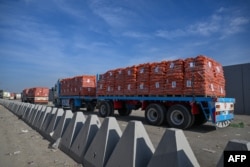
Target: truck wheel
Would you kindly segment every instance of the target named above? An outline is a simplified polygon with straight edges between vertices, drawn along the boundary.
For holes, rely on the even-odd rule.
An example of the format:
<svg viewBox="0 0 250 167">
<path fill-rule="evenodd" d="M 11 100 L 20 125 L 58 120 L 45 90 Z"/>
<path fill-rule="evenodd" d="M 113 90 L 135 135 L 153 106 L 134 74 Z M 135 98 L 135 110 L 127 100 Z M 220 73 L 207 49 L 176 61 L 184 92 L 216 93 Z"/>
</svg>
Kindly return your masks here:
<svg viewBox="0 0 250 167">
<path fill-rule="evenodd" d="M 159 104 L 150 104 L 146 109 L 145 113 L 145 117 L 148 123 L 152 125 L 161 125 L 163 123 L 165 115 L 165 107 Z"/>
<path fill-rule="evenodd" d="M 130 109 L 122 108 L 124 109 L 119 109 L 118 112 L 120 116 L 129 116 L 131 114 L 132 110 Z"/>
<path fill-rule="evenodd" d="M 186 129 L 192 126 L 193 122 L 194 122 L 194 118 L 193 116 L 185 106 L 178 104 L 171 106 L 168 111 L 166 117 L 168 124 L 172 127 L 182 129 Z"/>
<path fill-rule="evenodd" d="M 99 110 L 99 115 L 102 117 L 106 117 L 111 115 L 112 111 L 111 112 L 112 107 L 109 102 L 105 101 L 103 102 L 101 102 Z"/>
</svg>

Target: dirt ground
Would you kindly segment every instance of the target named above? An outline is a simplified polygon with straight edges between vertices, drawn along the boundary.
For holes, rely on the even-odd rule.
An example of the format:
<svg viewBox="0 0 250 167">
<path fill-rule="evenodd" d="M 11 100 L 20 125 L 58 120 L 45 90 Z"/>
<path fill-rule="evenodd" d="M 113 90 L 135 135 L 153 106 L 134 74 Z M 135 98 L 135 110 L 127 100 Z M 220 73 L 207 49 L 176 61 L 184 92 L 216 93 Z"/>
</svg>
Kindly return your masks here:
<svg viewBox="0 0 250 167">
<path fill-rule="evenodd" d="M 0 166 L 25 167 L 29 166 L 34 167 L 77 167 L 82 165 L 78 164 L 69 157 L 66 154 L 59 150 L 50 149 L 49 146 L 50 143 L 37 132 L 30 127 L 24 122 L 2 106 L 0 104 Z M 215 167 L 228 141 L 232 139 L 237 139 L 250 141 L 250 116 L 242 115 L 236 115 L 235 118 L 230 127 L 220 129 L 216 129 L 212 124 L 208 123 L 204 125 L 185 130 L 184 133 L 201 167 Z M 122 117 L 116 114 L 115 115 L 122 131 L 126 128 L 128 121 L 133 120 L 137 120 L 142 121 L 155 148 L 156 148 L 162 136 L 168 127 L 166 125 L 158 127 L 149 125 L 146 123 L 143 117 L 145 112 L 141 111 L 137 111 L 132 113 L 132 115 L 127 117 Z M 84 112 L 85 115 L 94 114 L 91 112 Z M 99 119 L 103 122 L 103 117 Z M 93 113 L 97 115 L 97 112 Z"/>
</svg>

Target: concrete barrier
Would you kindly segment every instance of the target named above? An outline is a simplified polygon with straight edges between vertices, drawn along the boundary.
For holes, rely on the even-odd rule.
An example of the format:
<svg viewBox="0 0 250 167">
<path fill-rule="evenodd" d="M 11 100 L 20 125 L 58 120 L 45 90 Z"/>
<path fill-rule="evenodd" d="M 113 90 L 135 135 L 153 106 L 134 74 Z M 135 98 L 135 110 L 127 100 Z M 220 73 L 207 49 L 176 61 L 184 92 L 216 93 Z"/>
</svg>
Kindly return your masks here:
<svg viewBox="0 0 250 167">
<path fill-rule="evenodd" d="M 58 109 L 59 108 L 52 108 L 52 110 L 46 115 L 44 119 L 44 123 L 42 125 L 40 129 L 40 133 L 44 136 L 46 133 L 46 131 L 49 125 L 52 120 L 53 117 L 56 113 Z M 48 134 L 49 136 L 49 133 Z"/>
<path fill-rule="evenodd" d="M 48 114 L 52 111 L 52 107 L 47 107 L 44 112 L 43 111 L 36 125 L 36 127 L 37 131 L 41 131 L 43 129 L 41 129 L 46 117 L 47 117 Z"/>
<path fill-rule="evenodd" d="M 46 110 L 47 106 L 41 106 L 43 107 L 39 110 L 38 110 L 35 118 L 32 124 L 33 128 L 36 130 L 37 130 L 38 124 L 40 120 L 41 117 Z"/>
<path fill-rule="evenodd" d="M 50 134 L 54 143 L 54 147 L 57 148 L 59 145 L 61 138 L 70 122 L 73 116 L 73 114 L 71 110 L 66 110 L 63 114 L 63 115 L 58 124 L 55 128 L 55 130 Z"/>
<path fill-rule="evenodd" d="M 111 117 L 106 117 L 103 122 L 100 128 L 92 142 L 87 151 L 84 157 L 83 166 L 86 167 L 98 167 L 105 166 L 116 145 L 118 142 L 122 133 L 118 124 L 115 118 Z"/>
<path fill-rule="evenodd" d="M 16 112 L 17 114 L 18 115 L 20 116 L 18 117 L 23 119 L 23 117 L 26 111 L 27 105 L 30 105 L 27 103 L 21 103 L 20 102 L 19 107 Z"/>
<path fill-rule="evenodd" d="M 167 165 L 172 166 L 180 167 L 185 166 L 189 167 L 193 166 L 197 167 L 200 165 L 199 164 L 182 130 L 178 129 L 176 129 L 170 128 L 172 129 L 167 129 L 160 142 L 155 152 L 148 165 L 148 167 L 153 167 L 157 166 L 158 167 L 165 166 L 165 164 L 169 164 Z"/>
<path fill-rule="evenodd" d="M 15 102 L 14 105 L 12 112 L 16 115 L 20 117 L 22 114 L 22 110 L 23 104 L 19 103 L 20 102 Z"/>
<path fill-rule="evenodd" d="M 55 129 L 58 125 L 64 113 L 64 110 L 61 108 L 59 108 L 53 116 L 48 126 L 48 127 L 45 132 L 45 136 L 48 140 L 53 141 L 52 137 L 52 133 L 53 134 Z"/>
<path fill-rule="evenodd" d="M 41 110 L 42 106 L 40 105 L 35 105 L 37 106 L 33 109 L 29 119 L 28 122 L 29 125 L 32 126 L 38 112 L 39 111 Z"/>
<path fill-rule="evenodd" d="M 232 139 L 234 140 L 230 140 L 227 144 L 224 150 L 225 151 L 250 151 L 250 142 L 248 141 L 242 140 Z M 217 167 L 224 167 L 224 152 L 223 152 L 217 164 Z M 236 165 L 237 167 L 237 164 Z"/>
<path fill-rule="evenodd" d="M 59 148 L 64 152 L 67 154 L 69 154 L 70 148 L 72 144 L 76 138 L 76 137 L 83 126 L 86 120 L 84 114 L 81 112 L 75 112 L 72 119 L 71 120 L 65 132 L 62 136 L 61 141 L 59 145 Z"/>
<path fill-rule="evenodd" d="M 70 149 L 69 156 L 73 158 L 76 162 L 81 163 L 83 162 L 83 158 L 86 153 L 86 152 L 95 136 L 101 125 L 101 124 L 97 116 L 95 115 L 89 115 L 86 120 L 85 124 L 84 125 L 78 134 Z"/>
<path fill-rule="evenodd" d="M 147 166 L 148 163 L 154 152 L 154 148 L 152 144 L 144 127 L 140 121 L 130 121 L 125 129 L 121 138 L 115 148 L 110 158 L 107 163 L 106 167 L 112 167 L 116 166 L 123 167 L 143 167 Z"/>
<path fill-rule="evenodd" d="M 0 99 L 0 104 L 7 108 L 12 112 L 23 119 L 28 124 L 37 130 L 49 140 L 51 141 L 54 147 L 58 147 L 77 162 L 82 163 L 85 167 L 100 166 L 115 167 L 113 166 L 128 167 L 161 166 L 200 166 L 182 130 L 174 129 L 168 129 L 164 134 L 156 150 L 154 148 L 143 125 L 140 121 L 130 121 L 122 134 L 116 119 L 112 117 L 105 118 L 102 125 L 96 115 L 89 115 L 86 120 L 82 112 L 78 112 L 74 114 L 69 110 L 65 111 L 60 108 L 43 107 L 40 105 L 29 104 L 10 101 Z M 225 150 L 250 150 L 250 142 L 233 140 L 228 143 L 228 144 Z M 223 166 L 223 154 L 217 165 L 218 166 Z"/>
<path fill-rule="evenodd" d="M 32 112 L 36 106 L 37 105 L 31 104 L 28 103 L 24 110 L 25 110 L 23 116 L 22 115 L 22 120 L 24 120 L 27 124 L 29 120 Z"/>
</svg>

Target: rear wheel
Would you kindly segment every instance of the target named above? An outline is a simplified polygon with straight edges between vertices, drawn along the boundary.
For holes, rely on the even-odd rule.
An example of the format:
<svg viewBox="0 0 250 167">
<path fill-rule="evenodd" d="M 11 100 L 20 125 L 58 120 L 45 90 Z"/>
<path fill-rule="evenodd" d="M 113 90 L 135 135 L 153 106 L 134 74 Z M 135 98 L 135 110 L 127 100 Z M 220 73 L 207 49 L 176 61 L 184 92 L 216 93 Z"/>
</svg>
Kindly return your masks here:
<svg viewBox="0 0 250 167">
<path fill-rule="evenodd" d="M 102 101 L 104 102 L 101 102 L 99 110 L 99 115 L 102 117 L 106 117 L 112 115 L 113 112 L 112 111 L 113 107 L 110 105 L 112 104 L 107 101 Z"/>
<path fill-rule="evenodd" d="M 171 127 L 182 129 L 186 129 L 192 126 L 193 122 L 194 122 L 194 118 L 193 116 L 187 108 L 187 107 L 184 106 L 179 104 L 178 104 L 171 106 L 168 110 L 166 118 L 168 123 Z"/>
<path fill-rule="evenodd" d="M 150 104 L 146 109 L 145 113 L 145 117 L 148 123 L 152 125 L 161 125 L 163 123 L 165 115 L 165 107 L 163 105 L 157 104 Z"/>
</svg>

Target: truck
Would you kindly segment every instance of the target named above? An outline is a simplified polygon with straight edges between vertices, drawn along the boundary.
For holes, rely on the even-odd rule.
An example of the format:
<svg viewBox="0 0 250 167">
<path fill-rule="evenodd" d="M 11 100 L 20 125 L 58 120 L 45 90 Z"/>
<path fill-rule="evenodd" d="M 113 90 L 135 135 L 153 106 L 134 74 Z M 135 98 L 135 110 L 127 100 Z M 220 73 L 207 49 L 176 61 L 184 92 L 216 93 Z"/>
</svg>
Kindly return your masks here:
<svg viewBox="0 0 250 167">
<path fill-rule="evenodd" d="M 0 90 L 0 98 L 5 99 L 10 99 L 11 95 L 10 97 L 10 92 L 2 90 Z"/>
<path fill-rule="evenodd" d="M 52 90 L 52 97 L 54 105 L 58 107 L 69 107 L 72 111 L 76 111 L 80 109 L 80 108 L 84 108 L 86 107 L 88 111 L 94 111 L 95 106 L 97 101 L 96 96 L 96 76 L 94 75 L 80 75 L 82 76 L 77 76 L 70 78 L 58 79 L 58 80 L 55 85 L 51 90 Z"/>
<path fill-rule="evenodd" d="M 21 100 L 21 96 L 22 98 L 21 93 L 15 93 L 15 95 L 14 99 L 19 100 Z"/>
<path fill-rule="evenodd" d="M 27 88 L 22 91 L 22 102 L 26 102 L 36 104 L 48 104 L 48 98 L 49 92 L 49 88 L 45 87 L 33 87 L 31 88 Z"/>
<path fill-rule="evenodd" d="M 10 98 L 8 99 L 13 100 L 15 99 L 15 93 L 10 93 Z"/>
<path fill-rule="evenodd" d="M 235 99 L 231 98 L 225 97 L 225 80 L 223 74 L 223 70 L 221 65 L 210 58 L 203 56 L 198 56 L 194 58 L 188 58 L 184 60 L 179 59 L 171 61 L 165 61 L 153 63 L 147 63 L 108 71 L 103 74 L 96 75 L 96 84 L 91 88 L 95 88 L 95 94 L 86 94 L 86 92 L 78 93 L 81 88 L 77 90 L 74 83 L 63 85 L 63 80 L 58 80 L 54 88 L 55 97 L 54 101 L 57 106 L 70 107 L 72 111 L 76 111 L 85 106 L 87 109 L 92 111 L 96 108 L 101 117 L 105 117 L 112 116 L 116 110 L 120 116 L 129 116 L 133 110 L 139 110 L 144 111 L 145 119 L 149 124 L 159 126 L 165 122 L 171 127 L 182 129 L 187 129 L 195 125 L 200 125 L 210 121 L 219 128 L 227 127 L 234 118 L 234 107 Z M 69 93 L 63 94 L 62 86 Z M 74 81 L 74 77 L 70 79 Z M 70 94 L 73 90 L 74 93 Z"/>
</svg>

